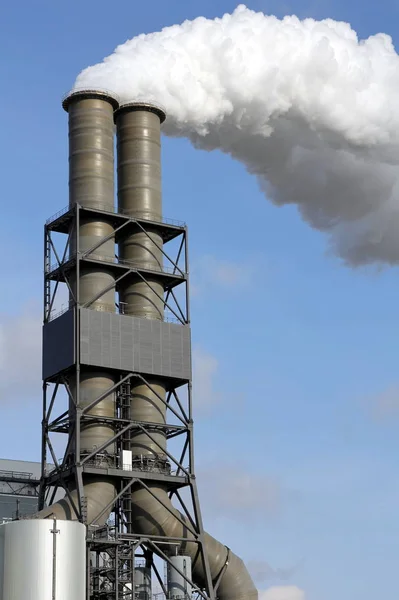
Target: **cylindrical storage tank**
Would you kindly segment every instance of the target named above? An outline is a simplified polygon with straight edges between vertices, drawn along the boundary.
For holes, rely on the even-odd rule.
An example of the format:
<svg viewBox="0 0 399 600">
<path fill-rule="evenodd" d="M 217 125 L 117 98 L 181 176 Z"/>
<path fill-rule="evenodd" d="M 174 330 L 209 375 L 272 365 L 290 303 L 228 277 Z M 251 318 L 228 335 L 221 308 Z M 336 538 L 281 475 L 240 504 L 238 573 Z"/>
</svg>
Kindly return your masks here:
<svg viewBox="0 0 399 600">
<path fill-rule="evenodd" d="M 189 583 L 176 569 L 177 569 L 187 577 L 191 581 L 192 577 L 191 558 L 188 556 L 174 556 L 170 559 L 172 564 L 168 564 L 167 572 L 168 596 L 168 600 L 191 600 L 192 594 L 192 587 Z"/>
<path fill-rule="evenodd" d="M 86 527 L 78 522 L 37 519 L 16 521 L 0 525 L 0 600 L 85 600 L 86 566 Z"/>
<path fill-rule="evenodd" d="M 136 566 L 134 572 L 134 580 L 135 594 L 132 600 L 151 600 L 152 596 L 152 591 L 151 570 L 149 567 L 141 566 Z"/>
</svg>

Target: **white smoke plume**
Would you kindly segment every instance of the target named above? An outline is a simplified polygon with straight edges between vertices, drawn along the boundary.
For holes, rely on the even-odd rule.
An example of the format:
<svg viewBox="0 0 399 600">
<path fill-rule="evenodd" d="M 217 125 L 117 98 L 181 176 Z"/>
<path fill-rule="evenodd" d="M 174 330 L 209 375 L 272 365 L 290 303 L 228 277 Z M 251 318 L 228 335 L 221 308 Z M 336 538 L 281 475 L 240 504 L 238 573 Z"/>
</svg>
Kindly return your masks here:
<svg viewBox="0 0 399 600">
<path fill-rule="evenodd" d="M 399 260 L 398 212 L 399 176 L 399 61 L 390 36 L 380 33 L 362 41 L 348 24 L 331 20 L 319 21 L 288 16 L 281 20 L 255 12 L 240 4 L 233 13 L 214 20 L 200 18 L 164 29 L 160 32 L 138 36 L 117 47 L 114 53 L 101 63 L 83 70 L 75 82 L 75 89 L 90 88 L 112 90 L 122 101 L 145 100 L 159 103 L 166 109 L 168 117 L 163 130 L 167 135 L 188 137 L 195 146 L 206 150 L 219 149 L 240 161 L 256 176 L 267 198 L 277 205 L 296 204 L 304 220 L 314 228 L 326 232 L 331 250 L 352 266 L 367 264 L 397 264 Z"/>
</svg>

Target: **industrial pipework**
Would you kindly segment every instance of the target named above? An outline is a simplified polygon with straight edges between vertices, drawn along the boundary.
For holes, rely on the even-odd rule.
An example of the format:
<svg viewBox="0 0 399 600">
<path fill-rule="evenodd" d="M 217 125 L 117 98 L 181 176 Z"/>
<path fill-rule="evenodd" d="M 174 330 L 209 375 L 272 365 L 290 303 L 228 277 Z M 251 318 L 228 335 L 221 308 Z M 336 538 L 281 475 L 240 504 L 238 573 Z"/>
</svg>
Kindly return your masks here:
<svg viewBox="0 0 399 600">
<path fill-rule="evenodd" d="M 132 103 L 121 105 L 109 94 L 89 90 L 71 93 L 62 104 L 69 114 L 69 160 L 70 210 L 77 206 L 85 209 L 83 217 L 73 221 L 78 233 L 70 232 L 70 257 L 84 254 L 85 260 L 70 282 L 70 302 L 77 308 L 75 330 L 79 330 L 80 307 L 106 314 L 114 312 L 117 304 L 122 315 L 114 315 L 120 319 L 136 319 L 135 323 L 160 323 L 159 327 L 170 326 L 164 322 L 165 300 L 165 284 L 162 278 L 164 254 L 162 233 L 161 160 L 161 126 L 166 116 L 162 108 L 146 103 Z M 160 535 L 166 539 L 185 540 L 175 543 L 175 552 L 191 558 L 193 583 L 201 589 L 206 589 L 209 572 L 219 600 L 257 600 L 258 594 L 243 562 L 225 546 L 203 531 L 195 538 L 189 519 L 173 506 L 167 484 L 161 478 L 170 475 L 170 455 L 167 448 L 166 393 L 169 379 L 156 370 L 143 381 L 134 374 L 130 382 L 128 396 L 130 422 L 142 424 L 131 428 L 124 440 L 124 449 L 131 450 L 133 466 L 138 462 L 155 464 L 159 478 L 147 478 L 145 487 L 135 479 L 130 487 L 131 533 L 150 539 Z M 114 502 L 119 497 L 120 483 L 109 465 L 116 465 L 117 445 L 115 439 L 117 407 L 116 386 L 123 375 L 110 365 L 104 368 L 81 366 L 68 377 L 70 401 L 70 441 L 67 447 L 71 462 L 79 460 L 74 468 L 82 483 L 82 491 L 70 482 L 65 498 L 41 511 L 38 516 L 72 520 L 79 518 L 75 506 L 84 495 L 86 509 L 84 522 L 106 523 Z M 110 463 L 96 473 L 83 472 L 81 468 L 82 457 L 88 456 L 105 447 Z M 114 121 L 116 126 L 117 143 L 118 209 L 114 210 Z M 134 223 L 146 222 L 145 227 L 122 227 L 116 220 L 123 217 Z M 115 263 L 132 267 L 126 277 L 115 275 Z M 77 410 L 87 415 L 76 434 Z M 198 539 L 203 546 L 205 561 L 198 549 Z M 134 353 L 134 347 L 122 347 L 122 351 Z M 173 335 L 179 335 L 179 326 L 174 324 Z M 145 279 L 139 274 L 146 271 Z"/>
</svg>

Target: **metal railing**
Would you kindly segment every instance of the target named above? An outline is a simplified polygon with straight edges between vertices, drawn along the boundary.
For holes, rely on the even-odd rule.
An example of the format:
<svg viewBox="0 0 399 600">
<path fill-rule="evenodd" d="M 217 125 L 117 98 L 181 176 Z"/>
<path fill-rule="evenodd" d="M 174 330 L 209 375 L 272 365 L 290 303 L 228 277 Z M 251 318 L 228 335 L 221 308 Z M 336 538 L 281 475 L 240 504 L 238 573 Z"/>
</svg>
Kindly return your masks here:
<svg viewBox="0 0 399 600">
<path fill-rule="evenodd" d="M 185 227 L 186 223 L 180 220 L 164 217 L 159 220 L 155 219 L 149 219 L 147 213 L 137 213 L 133 216 L 128 211 L 100 203 L 94 203 L 90 206 L 81 207 L 81 208 L 98 210 L 105 213 L 112 214 L 120 214 L 128 217 L 133 221 L 141 220 L 173 226 L 181 228 Z M 47 226 L 74 208 L 68 205 L 56 213 L 46 220 L 46 224 Z"/>
<path fill-rule="evenodd" d="M 96 304 L 95 307 L 88 307 L 88 310 L 94 310 L 100 312 L 106 312 L 112 314 L 119 314 L 123 315 L 126 314 L 124 307 L 115 305 L 115 310 L 110 309 L 109 305 Z M 52 321 L 61 316 L 67 312 L 75 307 L 74 303 L 69 304 L 71 305 L 66 305 L 55 311 L 52 311 L 48 320 L 48 322 Z M 162 321 L 168 323 L 181 324 L 181 321 L 172 313 L 168 311 L 165 311 Z M 140 318 L 145 319 L 146 317 L 137 316 L 134 318 Z M 129 316 L 134 316 L 136 315 L 126 315 Z"/>
<path fill-rule="evenodd" d="M 96 468 L 118 468 L 118 458 L 116 455 L 103 453 L 98 453 L 90 459 L 85 462 L 85 465 Z M 82 459 L 86 456 L 84 453 L 80 455 Z"/>
<path fill-rule="evenodd" d="M 33 473 L 32 473 L 13 471 L 0 470 L 0 481 L 8 480 L 21 479 L 25 479 L 32 480 L 32 484 L 33 483 L 38 480 L 33 476 Z"/>
<path fill-rule="evenodd" d="M 156 268 L 153 264 L 139 263 L 115 257 L 106 256 L 97 254 L 89 253 L 89 254 L 80 256 L 83 259 L 94 260 L 96 261 L 125 266 L 134 270 L 143 270 L 174 275 L 180 278 L 185 277 L 176 267 L 160 265 Z M 46 273 L 49 274 L 64 266 L 69 262 L 76 259 L 77 254 L 72 254 L 63 263 L 59 264 L 58 262 L 54 263 L 46 268 Z"/>
<path fill-rule="evenodd" d="M 61 316 L 70 310 L 70 309 L 74 307 L 72 305 L 70 306 L 66 306 L 56 311 L 52 311 L 48 320 L 48 321 L 52 321 Z"/>
<path fill-rule="evenodd" d="M 46 225 L 50 224 L 51 223 L 70 211 L 71 209 L 71 207 L 69 205 L 60 210 L 56 213 L 46 220 Z"/>
<path fill-rule="evenodd" d="M 112 91 L 106 88 L 98 88 L 100 89 L 81 87 L 82 88 L 76 87 L 64 93 L 62 97 L 62 102 L 63 102 L 72 95 L 82 93 L 90 94 L 90 93 L 94 94 L 98 94 L 104 96 L 109 96 L 114 99 L 120 104 L 120 99 L 119 95 Z"/>
</svg>

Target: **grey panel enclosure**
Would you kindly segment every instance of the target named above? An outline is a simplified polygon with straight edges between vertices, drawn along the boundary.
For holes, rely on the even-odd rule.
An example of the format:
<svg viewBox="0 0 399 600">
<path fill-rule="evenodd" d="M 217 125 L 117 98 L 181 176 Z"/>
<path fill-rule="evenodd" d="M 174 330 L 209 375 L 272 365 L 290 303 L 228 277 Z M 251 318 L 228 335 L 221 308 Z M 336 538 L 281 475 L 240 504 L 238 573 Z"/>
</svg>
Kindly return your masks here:
<svg viewBox="0 0 399 600">
<path fill-rule="evenodd" d="M 74 310 L 68 310 L 68 311 L 52 321 L 44 324 L 43 329 L 43 379 L 46 379 L 72 366 L 75 362 L 74 340 L 75 334 L 75 323 Z"/>
<path fill-rule="evenodd" d="M 80 312 L 81 338 L 80 348 L 81 356 L 81 364 L 138 372 L 144 374 L 170 377 L 187 381 L 191 380 L 191 335 L 189 326 L 136 317 L 97 311 L 82 308 Z"/>
</svg>

